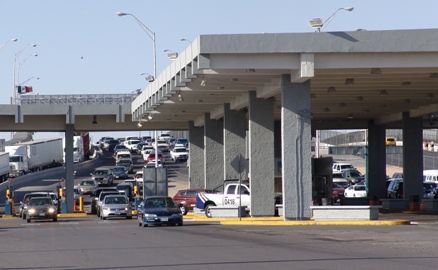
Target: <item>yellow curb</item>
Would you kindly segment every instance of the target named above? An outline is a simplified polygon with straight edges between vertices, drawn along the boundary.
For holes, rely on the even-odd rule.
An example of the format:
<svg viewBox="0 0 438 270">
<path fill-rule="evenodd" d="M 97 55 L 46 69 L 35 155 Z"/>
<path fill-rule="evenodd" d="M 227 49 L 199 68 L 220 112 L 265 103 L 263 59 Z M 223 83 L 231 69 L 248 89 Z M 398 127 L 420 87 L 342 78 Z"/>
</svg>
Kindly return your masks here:
<svg viewBox="0 0 438 270">
<path fill-rule="evenodd" d="M 385 226 L 392 225 L 390 226 L 397 225 L 410 225 L 410 221 L 406 220 L 382 220 L 348 221 L 349 220 L 341 221 L 313 221 L 309 220 L 305 221 L 260 221 L 253 220 L 255 221 L 248 220 L 236 221 L 228 221 L 220 221 L 220 225 L 259 225 L 268 226 L 272 225 L 277 226 L 290 226 L 295 225 L 293 226 L 314 225 L 369 225 L 387 225 Z"/>
<path fill-rule="evenodd" d="M 83 217 L 87 217 L 87 213 L 83 212 L 79 212 L 75 213 L 65 213 L 57 214 L 58 217 L 63 218 L 70 218 Z"/>
<path fill-rule="evenodd" d="M 5 219 L 11 219 L 16 217 L 12 215 L 11 215 L 2 215 L 1 217 Z"/>
</svg>

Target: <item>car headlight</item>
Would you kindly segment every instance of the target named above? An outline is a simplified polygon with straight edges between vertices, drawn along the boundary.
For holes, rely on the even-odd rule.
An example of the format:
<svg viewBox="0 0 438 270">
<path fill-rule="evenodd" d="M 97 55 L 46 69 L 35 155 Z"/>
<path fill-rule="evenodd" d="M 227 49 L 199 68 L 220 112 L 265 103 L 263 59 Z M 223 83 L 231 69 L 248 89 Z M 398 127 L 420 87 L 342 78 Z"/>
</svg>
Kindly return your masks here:
<svg viewBox="0 0 438 270">
<path fill-rule="evenodd" d="M 34 209 L 28 209 L 28 212 L 32 214 L 35 213 L 36 210 Z"/>
<path fill-rule="evenodd" d="M 54 213 L 55 211 L 55 209 L 53 208 L 49 208 L 48 211 L 50 213 Z"/>
<path fill-rule="evenodd" d="M 153 220 L 157 219 L 157 215 L 155 214 L 145 214 L 144 217 L 148 220 Z"/>
</svg>

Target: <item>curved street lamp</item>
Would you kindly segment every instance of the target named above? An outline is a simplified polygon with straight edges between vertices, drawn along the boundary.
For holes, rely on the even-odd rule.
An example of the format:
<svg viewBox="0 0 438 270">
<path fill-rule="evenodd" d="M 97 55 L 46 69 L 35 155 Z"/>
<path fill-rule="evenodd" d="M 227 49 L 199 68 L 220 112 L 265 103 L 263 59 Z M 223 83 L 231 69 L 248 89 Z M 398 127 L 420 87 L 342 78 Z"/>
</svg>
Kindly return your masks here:
<svg viewBox="0 0 438 270">
<path fill-rule="evenodd" d="M 353 12 L 354 7 L 344 7 L 346 8 L 341 8 L 337 9 L 331 16 L 329 16 L 323 23 L 321 18 L 316 18 L 309 21 L 309 25 L 317 29 L 317 32 L 320 32 L 322 28 L 326 27 L 339 11 L 343 10 L 351 12 L 352 10 Z"/>
<path fill-rule="evenodd" d="M 0 47 L 0 51 L 3 49 L 8 42 L 15 42 L 19 39 L 16 38 L 15 38 L 8 40 L 1 44 Z"/>
<path fill-rule="evenodd" d="M 41 78 L 39 77 L 30 77 L 30 78 L 18 84 L 21 85 L 22 85 L 29 81 L 33 79 L 39 80 Z"/>
<path fill-rule="evenodd" d="M 154 76 L 148 73 L 141 73 L 140 75 L 142 76 L 147 75 L 149 75 L 145 77 L 146 80 L 150 82 L 153 82 L 155 78 L 154 77 Z"/>
<path fill-rule="evenodd" d="M 137 17 L 130 13 L 118 12 L 117 11 L 117 16 L 132 16 L 139 25 L 149 37 L 153 42 L 153 48 L 154 74 L 154 80 L 156 77 L 156 42 L 155 33 L 152 31 L 137 18 Z"/>
<path fill-rule="evenodd" d="M 189 40 L 184 38 L 180 38 L 180 42 L 181 40 L 182 42 L 185 41 L 190 43 L 191 44 L 193 43 Z"/>
</svg>

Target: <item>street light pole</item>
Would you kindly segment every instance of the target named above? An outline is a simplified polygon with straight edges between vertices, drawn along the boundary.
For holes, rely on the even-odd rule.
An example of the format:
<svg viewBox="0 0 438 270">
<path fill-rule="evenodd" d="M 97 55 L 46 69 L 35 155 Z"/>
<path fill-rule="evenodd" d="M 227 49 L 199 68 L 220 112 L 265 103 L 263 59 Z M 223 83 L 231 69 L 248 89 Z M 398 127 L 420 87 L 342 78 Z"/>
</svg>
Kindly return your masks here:
<svg viewBox="0 0 438 270">
<path fill-rule="evenodd" d="M 18 66 L 17 71 L 17 78 L 16 80 L 18 84 L 20 80 L 19 77 L 19 72 L 22 65 L 31 57 L 36 57 L 39 55 L 37 54 L 32 54 L 30 55 L 23 60 Z M 20 85 L 19 83 L 18 85 Z"/>
<path fill-rule="evenodd" d="M 16 81 L 17 83 L 16 74 L 16 69 L 17 71 L 16 65 L 16 61 L 19 56 L 23 53 L 25 49 L 29 47 L 29 46 L 36 47 L 36 44 L 28 44 L 16 53 L 14 57 L 13 68 L 13 86 L 11 100 L 11 104 L 15 104 L 17 94 L 16 85 L 17 87 Z"/>
<path fill-rule="evenodd" d="M 130 13 L 118 12 L 117 11 L 117 15 L 120 16 L 132 16 L 139 25 L 149 37 L 153 42 L 153 57 L 154 75 L 154 79 L 155 79 L 157 75 L 156 72 L 156 42 L 155 33 L 152 31 L 137 18 L 137 17 Z"/>
<path fill-rule="evenodd" d="M 41 78 L 39 77 L 30 77 L 30 78 L 18 84 L 21 85 L 22 85 L 29 81 L 33 79 L 35 79 L 39 80 Z"/>
</svg>

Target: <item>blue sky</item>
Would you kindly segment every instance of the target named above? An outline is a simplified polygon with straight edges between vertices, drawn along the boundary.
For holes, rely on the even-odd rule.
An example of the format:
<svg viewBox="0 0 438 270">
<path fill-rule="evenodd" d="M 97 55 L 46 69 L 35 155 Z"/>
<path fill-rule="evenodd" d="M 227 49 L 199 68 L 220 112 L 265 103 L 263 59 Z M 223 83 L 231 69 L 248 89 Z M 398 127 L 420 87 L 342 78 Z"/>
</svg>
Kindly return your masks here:
<svg viewBox="0 0 438 270">
<path fill-rule="evenodd" d="M 289 0 L 262 1 L 258 0 L 213 1 L 203 0 L 181 1 L 99 0 L 51 1 L 0 0 L 0 9 L 3 13 L 0 17 L 0 44 L 12 38 L 17 38 L 18 42 L 8 42 L 0 52 L 0 83 L 3 95 L 0 96 L 0 104 L 9 104 L 13 86 L 13 66 L 15 55 L 28 44 L 35 43 L 37 47 L 28 47 L 17 57 L 16 66 L 22 64 L 18 73 L 20 83 L 32 77 L 40 77 L 40 80 L 32 79 L 26 85 L 33 86 L 34 94 L 46 95 L 63 94 L 81 94 L 130 93 L 139 88 L 144 89 L 148 83 L 140 74 L 144 72 L 153 74 L 153 53 L 152 41 L 131 16 L 120 17 L 116 15 L 117 11 L 132 13 L 150 29 L 156 33 L 157 55 L 157 73 L 160 74 L 171 62 L 162 50 L 167 49 L 180 53 L 188 46 L 188 42 L 181 42 L 180 37 L 192 40 L 203 34 L 314 32 L 308 24 L 309 19 L 320 17 L 323 21 L 339 8 L 351 6 L 355 9 L 351 12 L 340 10 L 323 31 L 353 31 L 357 28 L 373 30 L 437 28 L 436 13 L 438 1 L 378 0 L 354 1 L 318 0 L 307 1 Z M 30 56 L 38 53 L 37 57 Z M 96 134 L 96 138 L 102 134 Z"/>
</svg>

